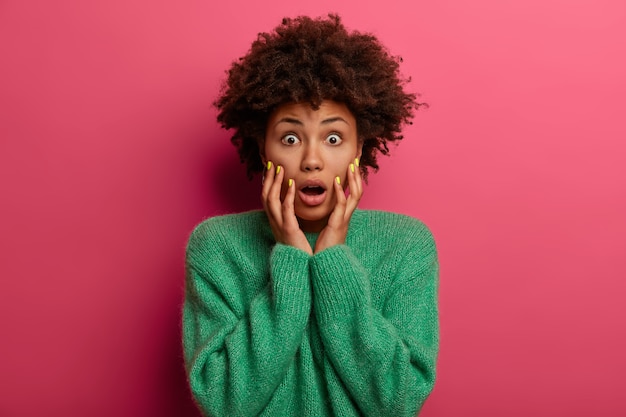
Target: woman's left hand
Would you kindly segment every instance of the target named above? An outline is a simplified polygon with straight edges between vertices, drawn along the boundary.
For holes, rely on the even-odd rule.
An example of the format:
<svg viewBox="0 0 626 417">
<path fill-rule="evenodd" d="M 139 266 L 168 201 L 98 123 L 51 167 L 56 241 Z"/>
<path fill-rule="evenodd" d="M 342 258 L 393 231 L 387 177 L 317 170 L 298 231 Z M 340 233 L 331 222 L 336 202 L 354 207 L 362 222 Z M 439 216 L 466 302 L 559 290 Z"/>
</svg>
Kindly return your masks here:
<svg viewBox="0 0 626 417">
<path fill-rule="evenodd" d="M 339 177 L 336 177 L 334 183 L 334 191 L 336 198 L 336 203 L 335 207 L 331 213 L 326 227 L 321 231 L 316 243 L 314 251 L 316 253 L 335 245 L 345 244 L 350 220 L 352 215 L 358 204 L 363 192 L 361 173 L 356 159 L 348 168 L 346 178 L 348 182 L 349 195 L 346 197 L 343 187 L 339 184 Z"/>
</svg>

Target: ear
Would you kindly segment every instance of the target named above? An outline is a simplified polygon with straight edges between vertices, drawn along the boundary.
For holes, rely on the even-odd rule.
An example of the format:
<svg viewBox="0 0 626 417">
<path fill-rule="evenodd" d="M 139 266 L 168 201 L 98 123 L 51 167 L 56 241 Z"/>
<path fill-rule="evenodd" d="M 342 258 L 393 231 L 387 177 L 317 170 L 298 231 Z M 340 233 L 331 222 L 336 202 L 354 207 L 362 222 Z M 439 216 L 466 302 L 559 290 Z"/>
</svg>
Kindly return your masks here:
<svg viewBox="0 0 626 417">
<path fill-rule="evenodd" d="M 359 139 L 357 145 L 357 150 L 356 159 L 357 157 L 360 161 L 362 154 L 362 149 L 364 141 L 363 139 Z"/>
</svg>

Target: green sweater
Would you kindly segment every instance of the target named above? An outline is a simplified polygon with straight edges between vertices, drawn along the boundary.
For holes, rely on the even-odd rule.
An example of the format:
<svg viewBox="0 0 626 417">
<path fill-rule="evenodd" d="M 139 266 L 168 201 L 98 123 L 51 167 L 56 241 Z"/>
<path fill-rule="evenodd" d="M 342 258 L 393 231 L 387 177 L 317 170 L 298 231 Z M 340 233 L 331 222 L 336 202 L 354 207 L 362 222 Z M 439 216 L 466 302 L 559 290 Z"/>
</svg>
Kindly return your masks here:
<svg viewBox="0 0 626 417">
<path fill-rule="evenodd" d="M 403 215 L 374 211 L 356 210 L 352 217 L 345 245 L 334 246 L 312 256 L 296 248 L 275 242 L 265 212 L 258 211 L 215 217 L 202 222 L 192 233 L 187 246 L 185 300 L 183 310 L 183 343 L 186 368 L 192 393 L 204 413 L 210 416 L 393 416 L 415 416 L 434 386 L 438 344 L 438 316 L 437 307 L 438 265 L 435 246 L 431 233 L 420 221 Z M 313 247 L 317 234 L 307 234 Z"/>
</svg>

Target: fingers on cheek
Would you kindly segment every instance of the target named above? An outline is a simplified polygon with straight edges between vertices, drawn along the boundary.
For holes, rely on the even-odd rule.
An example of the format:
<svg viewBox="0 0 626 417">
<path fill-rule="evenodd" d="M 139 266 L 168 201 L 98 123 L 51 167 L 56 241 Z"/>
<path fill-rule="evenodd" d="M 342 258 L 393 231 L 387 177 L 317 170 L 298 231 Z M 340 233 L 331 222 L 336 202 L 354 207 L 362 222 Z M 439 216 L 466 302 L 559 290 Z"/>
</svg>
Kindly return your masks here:
<svg viewBox="0 0 626 417">
<path fill-rule="evenodd" d="M 293 203 L 295 199 L 296 188 L 295 183 L 293 179 L 289 179 L 287 184 L 288 188 L 288 194 L 291 202 Z"/>
<path fill-rule="evenodd" d="M 338 181 L 337 181 L 339 177 L 336 177 L 334 183 L 334 189 L 337 195 L 337 202 L 340 203 L 346 199 L 345 190 L 342 185 L 340 185 Z"/>
<path fill-rule="evenodd" d="M 349 193 L 349 195 L 355 194 L 357 190 L 356 186 L 355 173 L 351 172 L 350 168 L 346 177 L 346 181 L 344 193 Z"/>
<path fill-rule="evenodd" d="M 280 196 L 281 190 L 281 179 L 282 179 L 280 174 L 278 174 L 273 177 L 273 179 L 271 187 L 271 193 L 275 196 Z"/>
<path fill-rule="evenodd" d="M 267 202 L 271 201 L 275 192 L 274 181 L 273 183 L 273 178 L 266 178 L 266 183 L 263 188 L 262 191 L 262 196 L 263 200 Z"/>
<path fill-rule="evenodd" d="M 284 185 L 281 190 L 281 199 L 283 203 L 283 206 L 287 207 L 291 205 L 292 205 L 293 196 L 292 195 L 291 188 L 286 185 Z"/>
<path fill-rule="evenodd" d="M 355 174 L 354 173 L 355 183 L 355 188 L 359 194 L 359 196 L 362 192 L 363 191 L 361 174 L 360 169 L 357 168 Z"/>
</svg>

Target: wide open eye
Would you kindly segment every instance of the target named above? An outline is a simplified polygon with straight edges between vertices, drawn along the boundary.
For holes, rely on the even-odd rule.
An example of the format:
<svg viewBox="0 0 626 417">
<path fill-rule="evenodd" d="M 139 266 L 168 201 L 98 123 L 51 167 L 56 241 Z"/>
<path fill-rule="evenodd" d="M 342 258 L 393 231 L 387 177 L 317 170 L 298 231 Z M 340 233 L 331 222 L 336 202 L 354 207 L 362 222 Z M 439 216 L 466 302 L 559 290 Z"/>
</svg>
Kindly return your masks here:
<svg viewBox="0 0 626 417">
<path fill-rule="evenodd" d="M 331 145 L 339 145 L 342 141 L 342 139 L 338 134 L 334 133 L 332 134 L 331 134 L 326 138 L 326 142 Z"/>
<path fill-rule="evenodd" d="M 288 145 L 294 145 L 300 142 L 300 140 L 296 135 L 292 134 L 288 134 L 284 136 L 283 136 L 281 140 L 283 144 Z"/>
</svg>

